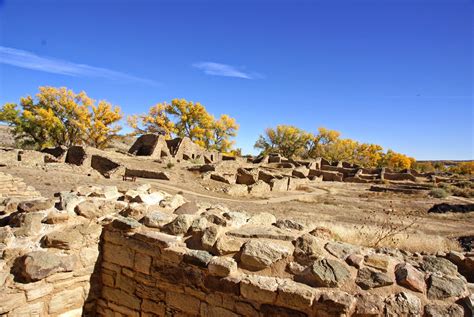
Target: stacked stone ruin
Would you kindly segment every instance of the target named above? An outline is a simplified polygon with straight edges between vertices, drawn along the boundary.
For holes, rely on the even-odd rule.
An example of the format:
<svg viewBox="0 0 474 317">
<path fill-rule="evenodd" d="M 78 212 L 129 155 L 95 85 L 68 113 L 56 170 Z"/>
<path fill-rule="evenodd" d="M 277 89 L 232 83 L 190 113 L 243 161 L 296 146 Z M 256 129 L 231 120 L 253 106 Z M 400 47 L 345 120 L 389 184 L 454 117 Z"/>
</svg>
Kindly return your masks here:
<svg viewBox="0 0 474 317">
<path fill-rule="evenodd" d="M 82 186 L 71 192 L 59 192 L 54 200 L 36 197 L 15 201 L 1 218 L 0 235 L 0 315 L 11 316 L 308 316 L 468 316 L 473 313 L 474 253 L 446 252 L 423 254 L 387 248 L 373 249 L 337 241 L 329 228 L 288 219 L 277 219 L 270 213 L 250 214 L 231 210 L 224 206 L 187 201 L 182 195 L 171 195 L 145 184 L 133 189 L 119 191 L 115 186 Z"/>
<path fill-rule="evenodd" d="M 287 159 L 278 154 L 272 154 L 267 156 L 250 159 L 246 162 L 240 162 L 240 166 L 233 169 L 225 168 L 225 162 L 191 167 L 190 170 L 201 172 L 203 178 L 225 183 L 231 185 L 226 188 L 226 192 L 233 196 L 244 196 L 248 194 L 255 196 L 262 196 L 271 191 L 275 192 L 290 191 L 304 188 L 309 184 L 324 181 L 362 183 L 399 182 L 416 182 L 420 180 L 431 181 L 432 174 L 413 173 L 409 170 L 398 172 L 385 168 L 363 168 L 343 162 L 332 163 L 321 158 L 303 161 Z M 219 167 L 224 164 L 224 168 Z"/>
<path fill-rule="evenodd" d="M 132 146 L 128 153 L 137 156 L 144 156 L 158 159 L 161 158 L 173 159 L 180 162 L 181 160 L 205 163 L 211 163 L 220 161 L 222 157 L 219 152 L 206 150 L 194 143 L 191 139 L 187 137 L 168 140 L 162 135 L 154 134 L 146 134 L 139 137 Z"/>
<path fill-rule="evenodd" d="M 39 197 L 41 194 L 32 187 L 25 184 L 21 178 L 12 176 L 12 175 L 0 172 L 0 199 L 13 199 L 25 197 Z"/>
</svg>

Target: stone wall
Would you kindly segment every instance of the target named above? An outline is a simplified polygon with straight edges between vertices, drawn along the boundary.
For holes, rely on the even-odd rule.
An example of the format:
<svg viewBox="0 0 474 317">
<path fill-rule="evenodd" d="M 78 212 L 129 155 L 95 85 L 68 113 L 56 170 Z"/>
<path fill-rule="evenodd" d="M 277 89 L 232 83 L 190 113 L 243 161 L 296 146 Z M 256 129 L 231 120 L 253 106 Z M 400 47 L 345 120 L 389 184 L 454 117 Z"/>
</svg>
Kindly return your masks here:
<svg viewBox="0 0 474 317">
<path fill-rule="evenodd" d="M 431 256 L 420 258 L 417 266 L 413 259 L 408 264 L 408 257 L 365 250 L 347 244 L 328 242 L 318 255 L 310 252 L 318 248 L 313 244 L 326 234 L 322 231 L 297 238 L 288 232 L 277 233 L 273 230 L 259 230 L 253 227 L 253 234 L 244 226 L 237 236 L 247 238 L 243 245 L 226 255 L 211 246 L 210 251 L 191 249 L 186 241 L 186 237 L 171 235 L 120 219 L 105 228 L 103 239 L 103 260 L 101 264 L 102 292 L 97 304 L 98 315 L 111 316 L 118 313 L 127 316 L 458 316 L 468 316 L 469 312 L 461 306 L 470 304 L 473 298 L 466 297 L 469 293 L 454 265 L 447 260 Z M 290 239 L 295 239 L 293 244 L 283 242 Z M 262 236 L 266 233 L 265 238 L 248 238 Z M 291 256 L 295 262 L 287 260 Z"/>
<path fill-rule="evenodd" d="M 474 253 L 442 252 L 435 254 L 422 254 L 393 249 L 373 249 L 336 241 L 330 229 L 309 223 L 300 223 L 291 219 L 279 219 L 266 212 L 253 215 L 230 210 L 224 206 L 192 202 L 179 195 L 171 195 L 142 184 L 134 189 L 120 191 L 114 186 L 82 186 L 71 192 L 59 192 L 56 200 L 38 198 L 21 201 L 0 218 L 0 315 L 15 316 L 310 316 L 470 316 L 474 302 L 473 285 Z"/>
<path fill-rule="evenodd" d="M 4 173 L 0 172 L 0 199 L 5 198 L 10 198 L 33 197 L 39 197 L 41 194 L 32 187 L 25 184 L 21 178 L 15 177 L 9 174 Z"/>
</svg>

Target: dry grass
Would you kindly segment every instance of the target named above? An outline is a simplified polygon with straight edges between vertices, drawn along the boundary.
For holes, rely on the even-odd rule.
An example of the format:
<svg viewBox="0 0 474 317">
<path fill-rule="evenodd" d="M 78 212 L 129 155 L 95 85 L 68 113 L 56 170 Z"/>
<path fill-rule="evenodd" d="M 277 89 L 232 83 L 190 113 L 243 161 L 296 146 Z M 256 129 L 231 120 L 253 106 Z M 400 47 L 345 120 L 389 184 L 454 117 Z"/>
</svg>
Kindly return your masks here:
<svg viewBox="0 0 474 317">
<path fill-rule="evenodd" d="M 457 250 L 460 251 L 461 249 L 458 242 L 438 235 L 428 235 L 415 230 L 412 231 L 396 234 L 394 238 L 380 242 L 381 247 L 397 248 L 413 252 L 424 252 L 435 253 L 439 251 Z M 352 226 L 331 222 L 324 222 L 319 225 L 330 229 L 336 236 L 338 240 L 356 245 L 371 247 L 373 242 L 370 237 L 375 236 L 379 231 L 381 227 L 367 225 L 363 226 L 353 225 Z"/>
</svg>

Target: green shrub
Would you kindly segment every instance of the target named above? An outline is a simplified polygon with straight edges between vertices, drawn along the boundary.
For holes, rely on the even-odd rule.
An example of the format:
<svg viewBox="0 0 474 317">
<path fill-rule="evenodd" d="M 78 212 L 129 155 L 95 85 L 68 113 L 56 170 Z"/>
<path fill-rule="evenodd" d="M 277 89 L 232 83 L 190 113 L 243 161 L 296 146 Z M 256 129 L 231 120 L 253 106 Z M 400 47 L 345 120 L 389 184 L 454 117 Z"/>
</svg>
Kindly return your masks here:
<svg viewBox="0 0 474 317">
<path fill-rule="evenodd" d="M 168 162 L 166 166 L 169 170 L 170 169 L 174 167 L 174 163 L 170 162 Z"/>
<path fill-rule="evenodd" d="M 430 191 L 429 195 L 432 197 L 437 198 L 447 198 L 445 197 L 449 196 L 449 192 L 442 188 L 434 188 Z"/>
</svg>

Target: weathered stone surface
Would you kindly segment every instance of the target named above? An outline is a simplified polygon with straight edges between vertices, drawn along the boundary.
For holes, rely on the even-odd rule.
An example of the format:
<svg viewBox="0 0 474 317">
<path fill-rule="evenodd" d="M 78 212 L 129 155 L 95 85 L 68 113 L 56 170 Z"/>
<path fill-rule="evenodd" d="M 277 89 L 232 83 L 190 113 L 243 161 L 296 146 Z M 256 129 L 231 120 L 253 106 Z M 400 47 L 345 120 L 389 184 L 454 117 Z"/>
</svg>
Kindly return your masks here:
<svg viewBox="0 0 474 317">
<path fill-rule="evenodd" d="M 259 180 L 253 184 L 249 186 L 249 194 L 253 196 L 260 197 L 264 196 L 270 192 L 271 190 L 270 185 L 269 185 L 263 181 Z"/>
<path fill-rule="evenodd" d="M 85 200 L 85 198 L 77 195 L 76 193 L 72 192 L 64 192 L 64 191 L 59 193 L 60 202 L 59 203 L 59 207 L 60 209 L 65 211 L 69 214 L 71 215 L 75 215 L 75 214 L 74 210 L 77 205 Z"/>
<path fill-rule="evenodd" d="M 187 202 L 185 198 L 181 195 L 179 194 L 175 194 L 177 195 L 167 196 L 160 202 L 160 206 L 163 208 L 170 210 L 174 210 L 178 208 Z"/>
<path fill-rule="evenodd" d="M 443 299 L 451 297 L 457 297 L 461 296 L 465 293 L 466 289 L 465 284 L 461 279 L 453 277 L 445 276 L 439 276 L 432 274 L 429 279 L 428 285 L 428 297 L 432 299 Z"/>
<path fill-rule="evenodd" d="M 221 211 L 218 209 L 211 209 L 209 210 L 204 211 L 206 212 L 201 213 L 201 217 L 205 218 L 210 224 L 214 224 L 219 226 L 223 226 L 223 227 L 227 226 L 227 220 L 222 214 L 221 216 Z"/>
<path fill-rule="evenodd" d="M 364 267 L 359 269 L 356 280 L 356 284 L 358 284 L 361 288 L 366 290 L 368 289 L 381 287 L 390 285 L 394 283 L 393 279 L 388 275 L 370 268 Z"/>
<path fill-rule="evenodd" d="M 365 294 L 358 294 L 355 296 L 356 302 L 354 312 L 355 316 L 365 316 L 369 317 L 374 316 L 382 316 L 384 309 L 384 300 L 381 296 L 373 294 L 363 293 Z"/>
<path fill-rule="evenodd" d="M 231 184 L 235 183 L 235 175 L 229 174 L 227 174 L 215 172 L 210 174 L 210 178 L 213 180 L 229 184 Z"/>
<path fill-rule="evenodd" d="M 336 260 L 323 258 L 314 262 L 309 271 L 309 278 L 307 281 L 310 285 L 318 287 L 338 287 L 344 284 L 350 277 L 350 272 L 345 264 Z"/>
<path fill-rule="evenodd" d="M 271 188 L 271 191 L 280 192 L 287 191 L 288 189 L 288 177 L 285 177 L 281 178 L 275 178 L 271 180 L 269 184 Z"/>
<path fill-rule="evenodd" d="M 186 263 L 198 266 L 203 268 L 207 267 L 213 256 L 208 252 L 207 251 L 199 250 L 188 250 L 185 254 L 182 260 Z"/>
<path fill-rule="evenodd" d="M 14 235 L 12 230 L 11 227 L 7 226 L 3 227 L 0 227 L 0 251 L 5 248 L 9 247 L 9 246 L 14 239 Z"/>
<path fill-rule="evenodd" d="M 91 193 L 89 196 L 92 197 L 97 197 L 104 198 L 108 200 L 115 200 L 122 196 L 122 195 L 118 190 L 116 186 L 103 186 L 100 191 L 96 191 Z"/>
<path fill-rule="evenodd" d="M 308 177 L 309 173 L 309 169 L 304 166 L 302 166 L 295 168 L 292 172 L 292 176 L 300 178 L 304 178 Z"/>
<path fill-rule="evenodd" d="M 10 226 L 20 227 L 14 231 L 15 236 L 19 237 L 23 237 L 36 235 L 40 233 L 42 229 L 42 221 L 45 217 L 45 214 L 42 212 L 32 212 L 28 213 L 15 213 L 11 215 L 10 222 Z"/>
<path fill-rule="evenodd" d="M 420 264 L 421 269 L 428 273 L 434 273 L 455 276 L 459 275 L 458 274 L 457 266 L 450 261 L 446 259 L 438 257 L 432 256 L 425 256 Z"/>
<path fill-rule="evenodd" d="M 65 290 L 54 295 L 51 299 L 49 306 L 49 314 L 54 314 L 58 313 L 65 312 L 74 308 L 80 308 L 83 304 L 83 287 L 78 287 L 71 290 Z"/>
<path fill-rule="evenodd" d="M 335 256 L 341 259 L 345 259 L 348 255 L 355 253 L 357 253 L 360 249 L 360 247 L 352 245 L 347 243 L 341 242 L 330 241 L 325 245 L 325 249 L 330 253 Z"/>
<path fill-rule="evenodd" d="M 265 226 L 269 226 L 275 223 L 276 221 L 276 217 L 272 214 L 265 212 L 264 212 L 254 215 L 248 220 L 248 224 L 251 225 Z"/>
<path fill-rule="evenodd" d="M 304 229 L 304 225 L 294 220 L 288 219 L 281 219 L 276 221 L 275 226 L 281 229 L 286 229 L 297 230 L 301 231 Z"/>
<path fill-rule="evenodd" d="M 148 243 L 152 245 L 157 245 L 161 247 L 166 248 L 176 246 L 180 244 L 182 240 L 181 236 L 170 235 L 165 233 L 154 231 L 145 230 L 141 230 L 141 232 L 134 233 L 133 237 L 141 241 Z"/>
<path fill-rule="evenodd" d="M 198 217 L 193 220 L 189 229 L 188 228 L 188 232 L 195 233 L 201 233 L 210 225 L 206 218 L 202 217 Z"/>
<path fill-rule="evenodd" d="M 290 255 L 293 250 L 290 246 L 269 241 L 259 240 L 254 239 L 247 242 L 243 245 L 240 260 L 242 264 L 252 270 L 260 270 L 270 266 L 275 262 L 286 257 Z"/>
<path fill-rule="evenodd" d="M 209 272 L 214 275 L 221 277 L 225 277 L 229 275 L 234 274 L 237 272 L 237 265 L 236 261 L 232 258 L 228 257 L 213 257 L 210 261 L 208 265 Z"/>
<path fill-rule="evenodd" d="M 22 257 L 18 263 L 19 267 L 16 273 L 21 279 L 27 282 L 36 281 L 40 280 L 55 273 L 71 271 L 78 265 L 78 258 L 75 256 L 59 256 L 53 253 L 45 251 L 33 251 Z"/>
<path fill-rule="evenodd" d="M 279 283 L 276 304 L 280 306 L 288 307 L 305 310 L 311 307 L 313 303 L 315 296 L 315 289 L 304 284 L 299 283 L 286 279 Z"/>
<path fill-rule="evenodd" d="M 389 317 L 408 316 L 421 316 L 422 312 L 422 308 L 420 299 L 414 295 L 406 292 L 402 292 L 397 294 L 392 295 L 385 300 L 386 304 L 386 309 L 385 316 Z"/>
<path fill-rule="evenodd" d="M 236 182 L 238 184 L 250 185 L 254 184 L 257 180 L 258 176 L 257 173 L 253 173 L 243 168 L 239 168 L 237 171 Z"/>
<path fill-rule="evenodd" d="M 124 202 L 114 202 L 98 199 L 89 199 L 82 202 L 77 205 L 74 210 L 79 215 L 89 219 L 99 218 L 100 217 L 111 214 L 118 211 L 125 209 L 126 205 Z"/>
<path fill-rule="evenodd" d="M 296 238 L 299 232 L 292 232 L 287 230 L 283 230 L 272 226 L 246 225 L 236 229 L 226 232 L 227 235 L 236 237 L 247 238 L 264 238 L 278 240 L 290 241 Z"/>
<path fill-rule="evenodd" d="M 46 312 L 46 310 L 45 303 L 41 302 L 36 302 L 38 303 L 30 303 L 24 304 L 22 305 L 10 312 L 8 316 L 14 317 L 33 316 L 44 316 Z"/>
<path fill-rule="evenodd" d="M 323 251 L 321 247 L 321 241 L 317 238 L 309 234 L 305 234 L 297 238 L 294 242 L 295 249 L 293 255 L 297 261 L 304 264 L 308 264 L 313 261 L 324 255 Z"/>
<path fill-rule="evenodd" d="M 456 304 L 447 305 L 439 304 L 427 304 L 424 309 L 425 317 L 443 317 L 447 316 L 452 317 L 463 317 L 464 315 L 464 311 L 462 307 Z"/>
<path fill-rule="evenodd" d="M 77 228 L 73 229 L 68 228 L 70 229 L 63 231 L 54 231 L 46 235 L 42 238 L 42 242 L 44 247 L 53 248 L 63 249 L 67 250 L 79 248 L 83 242 L 83 237 Z"/>
<path fill-rule="evenodd" d="M 356 254 L 350 254 L 346 259 L 346 263 L 358 269 L 360 269 L 364 261 L 364 257 L 362 255 Z"/>
<path fill-rule="evenodd" d="M 239 252 L 243 244 L 243 241 L 238 239 L 223 235 L 223 236 L 219 237 L 216 242 L 215 245 L 215 249 L 218 255 L 224 255 L 231 254 Z"/>
<path fill-rule="evenodd" d="M 261 180 L 269 184 L 270 184 L 271 181 L 276 178 L 276 175 L 269 171 L 265 170 L 259 170 L 258 175 L 258 180 Z"/>
<path fill-rule="evenodd" d="M 125 217 L 129 217 L 132 218 L 136 220 L 141 220 L 148 212 L 149 206 L 141 203 L 140 203 L 133 202 L 128 204 L 128 205 L 125 209 L 120 212 L 120 216 L 121 215 Z"/>
<path fill-rule="evenodd" d="M 293 275 L 300 276 L 304 274 L 306 267 L 297 262 L 292 261 L 288 263 L 287 268 L 286 268 L 288 272 L 292 273 Z"/>
<path fill-rule="evenodd" d="M 139 228 L 142 225 L 138 221 L 132 218 L 131 218 L 119 216 L 113 220 L 111 224 L 113 228 L 120 230 L 125 230 L 125 231 Z"/>
<path fill-rule="evenodd" d="M 183 214 L 190 215 L 194 215 L 198 213 L 199 212 L 199 208 L 196 203 L 197 202 L 191 201 L 193 202 L 187 202 L 182 205 L 175 210 L 174 213 L 174 214 L 181 215 L 185 215 Z"/>
<path fill-rule="evenodd" d="M 371 255 L 366 255 L 364 259 L 364 264 L 367 266 L 380 270 L 384 272 L 387 272 L 389 263 L 389 259 L 388 257 L 384 255 L 374 254 L 369 254 Z"/>
<path fill-rule="evenodd" d="M 348 315 L 352 311 L 355 304 L 355 300 L 354 297 L 345 292 L 336 290 L 326 291 L 321 292 L 319 297 L 318 302 L 315 302 L 313 308 L 317 309 L 323 316 L 327 312 L 333 315 L 342 316 Z"/>
<path fill-rule="evenodd" d="M 5 314 L 17 307 L 24 304 L 26 300 L 25 295 L 24 293 L 14 293 L 12 294 L 2 294 L 2 299 L 0 302 L 0 314 Z"/>
<path fill-rule="evenodd" d="M 172 221 L 176 216 L 173 215 L 168 213 L 157 211 L 151 211 L 153 212 L 149 212 L 143 217 L 141 221 L 145 226 L 155 228 L 160 228 L 166 224 Z"/>
<path fill-rule="evenodd" d="M 178 234 L 185 234 L 189 229 L 195 217 L 194 215 L 186 214 L 182 214 L 180 215 L 179 215 L 172 221 L 163 227 L 164 228 L 162 229 L 171 234 L 177 235 Z"/>
<path fill-rule="evenodd" d="M 301 178 L 289 177 L 288 180 L 288 190 L 290 191 L 294 190 L 298 190 L 305 186 L 309 181 L 309 179 L 305 178 Z"/>
<path fill-rule="evenodd" d="M 234 227 L 239 227 L 247 223 L 249 216 L 246 214 L 242 212 L 231 211 L 227 211 L 222 214 L 222 215 L 227 221 L 227 226 Z"/>
<path fill-rule="evenodd" d="M 49 224 L 56 224 L 65 223 L 69 221 L 70 217 L 71 217 L 69 213 L 62 213 L 55 211 L 51 211 L 43 221 L 44 223 Z"/>
<path fill-rule="evenodd" d="M 148 194 L 144 193 L 140 193 L 131 199 L 130 198 L 130 202 L 142 203 L 146 205 L 158 205 L 165 198 L 165 194 L 162 192 L 155 192 Z"/>
<path fill-rule="evenodd" d="M 275 277 L 270 277 L 254 275 L 248 275 L 241 281 L 240 286 L 240 291 L 242 296 L 247 299 L 263 303 L 272 303 L 276 300 L 277 294 L 278 285 L 278 281 Z"/>
<path fill-rule="evenodd" d="M 396 266 L 395 271 L 396 279 L 398 284 L 403 286 L 413 291 L 423 293 L 426 289 L 426 284 L 424 278 L 424 274 L 415 269 L 413 266 L 407 263 L 401 263 Z"/>
<path fill-rule="evenodd" d="M 225 191 L 228 195 L 236 197 L 242 197 L 247 195 L 248 193 L 248 186 L 244 184 L 231 184 L 230 186 L 225 189 Z"/>
<path fill-rule="evenodd" d="M 54 201 L 50 199 L 37 199 L 33 200 L 23 201 L 18 204 L 18 211 L 21 212 L 35 212 L 42 211 L 50 209 L 54 207 Z"/>
<path fill-rule="evenodd" d="M 200 311 L 200 301 L 199 299 L 189 295 L 172 292 L 166 292 L 166 302 L 172 307 L 174 307 L 186 313 L 193 315 L 199 315 Z"/>
<path fill-rule="evenodd" d="M 203 230 L 203 234 L 202 234 L 200 243 L 202 248 L 207 251 L 211 251 L 219 236 L 222 228 L 216 225 L 212 225 Z"/>
<path fill-rule="evenodd" d="M 0 215 L 7 215 L 17 211 L 19 202 L 20 202 L 19 199 L 11 197 L 10 197 L 3 199 L 2 197 L 0 200 Z"/>
</svg>

